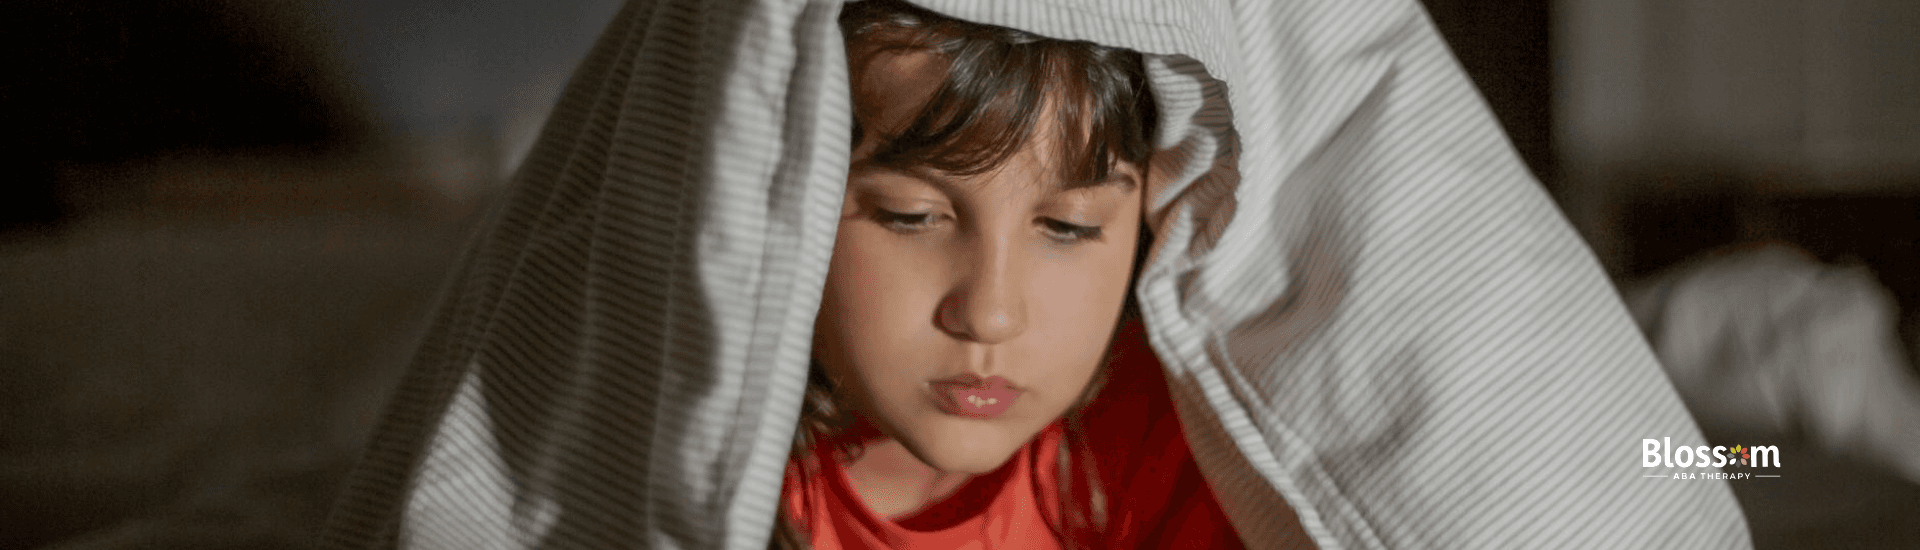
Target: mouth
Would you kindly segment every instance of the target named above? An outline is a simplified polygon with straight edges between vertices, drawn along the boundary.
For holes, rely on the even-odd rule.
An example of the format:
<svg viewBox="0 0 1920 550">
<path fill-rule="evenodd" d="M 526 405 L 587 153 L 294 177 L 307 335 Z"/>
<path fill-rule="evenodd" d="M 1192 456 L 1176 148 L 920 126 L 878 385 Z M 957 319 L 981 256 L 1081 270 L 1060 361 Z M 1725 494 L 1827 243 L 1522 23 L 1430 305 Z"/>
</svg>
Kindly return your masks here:
<svg viewBox="0 0 1920 550">
<path fill-rule="evenodd" d="M 997 376 L 982 378 L 971 373 L 932 381 L 930 385 L 935 401 L 944 412 L 958 416 L 981 419 L 993 419 L 1006 412 L 1023 392 L 1015 388 L 1004 378 Z"/>
</svg>

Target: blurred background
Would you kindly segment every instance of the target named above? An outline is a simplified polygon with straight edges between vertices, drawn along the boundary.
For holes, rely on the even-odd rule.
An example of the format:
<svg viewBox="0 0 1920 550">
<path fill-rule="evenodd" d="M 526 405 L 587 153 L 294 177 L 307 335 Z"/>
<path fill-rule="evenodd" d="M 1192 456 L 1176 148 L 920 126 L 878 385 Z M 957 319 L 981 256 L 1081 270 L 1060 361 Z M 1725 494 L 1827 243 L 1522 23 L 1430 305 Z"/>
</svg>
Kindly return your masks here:
<svg viewBox="0 0 1920 550">
<path fill-rule="evenodd" d="M 0 121 L 18 137 L 9 149 L 17 175 L 0 186 L 0 548 L 306 548 L 394 385 L 439 285 L 476 217 L 499 192 L 577 63 L 620 3 L 616 0 L 216 0 L 172 1 L 32 0 L 0 6 L 0 36 L 12 68 L 0 77 Z M 1920 4 L 1905 0 L 1427 0 L 1425 4 L 1525 159 L 1605 264 L 1713 444 L 1779 444 L 1783 478 L 1733 483 L 1761 548 L 1920 547 L 1920 392 L 1911 358 L 1920 333 L 1920 32 Z"/>
</svg>

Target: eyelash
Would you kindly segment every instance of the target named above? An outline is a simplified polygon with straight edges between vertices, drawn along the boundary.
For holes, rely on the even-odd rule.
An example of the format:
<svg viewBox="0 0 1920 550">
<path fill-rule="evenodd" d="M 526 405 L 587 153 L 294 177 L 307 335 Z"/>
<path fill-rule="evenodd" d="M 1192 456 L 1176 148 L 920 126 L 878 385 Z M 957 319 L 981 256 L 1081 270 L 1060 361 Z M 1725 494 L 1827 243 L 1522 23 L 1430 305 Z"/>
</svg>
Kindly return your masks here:
<svg viewBox="0 0 1920 550">
<path fill-rule="evenodd" d="M 930 212 L 909 213 L 897 212 L 881 209 L 876 209 L 874 217 L 877 222 L 886 227 L 897 232 L 906 233 L 916 233 L 930 228 L 934 218 L 934 214 Z"/>
<path fill-rule="evenodd" d="M 1086 226 L 1068 223 L 1052 219 L 1044 219 L 1043 223 L 1047 229 L 1050 238 L 1062 244 L 1078 244 L 1099 241 L 1102 237 L 1102 228 L 1098 226 Z"/>
<path fill-rule="evenodd" d="M 1042 219 L 1041 221 L 1050 239 L 1058 243 L 1068 245 L 1099 241 L 1103 236 L 1102 228 L 1098 226 L 1087 226 L 1069 223 L 1053 219 Z M 894 231 L 906 234 L 917 233 L 931 228 L 936 220 L 934 214 L 930 212 L 907 213 L 876 209 L 874 217 L 877 222 Z"/>
</svg>

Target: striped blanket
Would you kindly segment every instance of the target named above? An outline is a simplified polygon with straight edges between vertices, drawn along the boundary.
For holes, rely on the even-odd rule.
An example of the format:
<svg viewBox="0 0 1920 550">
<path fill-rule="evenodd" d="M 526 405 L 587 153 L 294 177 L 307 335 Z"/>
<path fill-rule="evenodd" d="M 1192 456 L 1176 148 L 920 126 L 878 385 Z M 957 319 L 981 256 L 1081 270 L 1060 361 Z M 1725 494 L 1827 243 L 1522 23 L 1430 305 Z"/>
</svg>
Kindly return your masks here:
<svg viewBox="0 0 1920 550">
<path fill-rule="evenodd" d="M 926 0 L 922 5 L 959 18 L 1144 51 L 1163 118 L 1148 213 L 1156 244 L 1135 291 L 1197 459 L 1241 536 L 1253 547 L 1388 548 L 1747 548 L 1747 528 L 1725 483 L 1643 478 L 1641 440 L 1704 441 L 1593 258 L 1523 166 L 1415 0 Z M 847 172 L 850 113 L 838 0 L 630 0 L 583 64 L 491 222 L 472 242 L 385 422 L 333 518 L 327 540 L 342 548 L 765 548 L 808 368 L 809 346 Z M 1312 540 L 1289 539 L 1295 521 Z"/>
</svg>

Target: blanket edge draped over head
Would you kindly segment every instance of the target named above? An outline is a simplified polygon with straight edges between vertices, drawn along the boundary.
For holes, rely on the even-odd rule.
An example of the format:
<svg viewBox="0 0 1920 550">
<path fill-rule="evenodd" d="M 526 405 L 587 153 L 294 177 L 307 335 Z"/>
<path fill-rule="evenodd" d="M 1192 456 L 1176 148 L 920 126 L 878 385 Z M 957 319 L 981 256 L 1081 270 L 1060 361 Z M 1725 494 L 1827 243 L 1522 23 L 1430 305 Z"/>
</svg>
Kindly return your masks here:
<svg viewBox="0 0 1920 550">
<path fill-rule="evenodd" d="M 1526 171 L 1414 0 L 1175 1 L 929 0 L 920 4 L 953 17 L 1146 52 L 1163 120 L 1149 205 L 1156 246 L 1135 290 L 1198 462 L 1243 539 L 1254 549 L 1310 542 L 1322 548 L 1478 547 L 1749 547 L 1745 525 L 1724 482 L 1647 480 L 1638 459 L 1643 438 L 1705 444 L 1587 249 Z M 773 523 L 846 175 L 850 118 L 838 0 L 630 0 L 583 63 L 504 202 L 470 247 L 396 400 L 332 518 L 326 541 L 338 548 L 764 548 Z M 1297 524 L 1312 540 L 1292 540 Z"/>
</svg>

